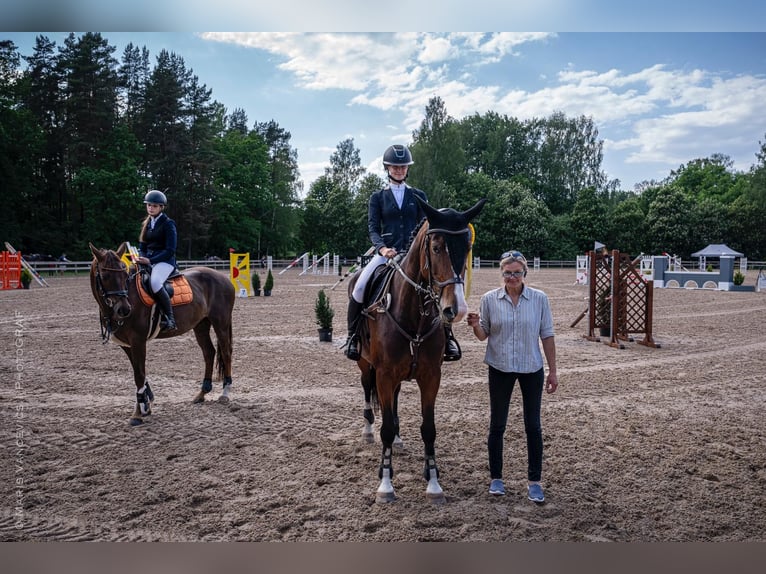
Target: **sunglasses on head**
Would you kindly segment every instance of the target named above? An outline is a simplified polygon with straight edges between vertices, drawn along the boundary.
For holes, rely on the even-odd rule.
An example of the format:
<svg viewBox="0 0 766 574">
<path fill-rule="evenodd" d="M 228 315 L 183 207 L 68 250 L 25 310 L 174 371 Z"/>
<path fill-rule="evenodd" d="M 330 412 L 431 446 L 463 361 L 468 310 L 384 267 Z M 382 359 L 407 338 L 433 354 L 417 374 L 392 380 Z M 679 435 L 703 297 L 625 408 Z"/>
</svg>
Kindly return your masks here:
<svg viewBox="0 0 766 574">
<path fill-rule="evenodd" d="M 506 251 L 508 252 L 504 252 L 501 256 L 501 260 L 509 257 L 518 258 L 523 258 L 523 255 L 518 251 Z"/>
</svg>

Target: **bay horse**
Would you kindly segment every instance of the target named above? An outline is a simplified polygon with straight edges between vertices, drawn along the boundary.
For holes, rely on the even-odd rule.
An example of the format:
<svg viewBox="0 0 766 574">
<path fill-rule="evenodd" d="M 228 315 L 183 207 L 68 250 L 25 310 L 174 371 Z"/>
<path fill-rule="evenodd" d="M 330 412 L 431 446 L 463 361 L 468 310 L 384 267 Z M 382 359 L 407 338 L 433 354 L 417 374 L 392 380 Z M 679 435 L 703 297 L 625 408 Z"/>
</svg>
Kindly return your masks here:
<svg viewBox="0 0 766 574">
<path fill-rule="evenodd" d="M 470 221 L 480 213 L 486 201 L 482 199 L 466 211 L 460 212 L 450 208 L 439 210 L 416 197 L 427 215 L 416 230 L 404 257 L 391 259 L 385 267 L 391 268 L 383 279 L 383 287 L 376 290 L 377 281 L 374 276 L 369 285 L 375 292 L 373 304 L 366 300 L 360 334 L 360 348 L 361 358 L 357 361 L 365 394 L 365 433 L 371 441 L 371 427 L 374 417 L 371 404 L 377 404 L 382 415 L 381 430 L 382 454 L 378 472 L 380 483 L 376 493 L 376 503 L 394 502 L 392 448 L 399 435 L 398 397 L 402 381 L 415 379 L 420 390 L 422 423 L 420 428 L 425 454 L 424 478 L 427 482 L 426 497 L 436 503 L 446 500 L 438 479 L 438 470 L 435 457 L 435 403 L 441 380 L 441 369 L 446 341 L 443 325 L 461 321 L 467 312 L 464 289 L 466 261 L 471 248 Z M 351 279 L 348 289 L 350 297 L 359 273 Z"/>
<path fill-rule="evenodd" d="M 132 266 L 130 273 L 122 258 L 128 247 L 124 242 L 116 251 L 97 248 L 88 243 L 94 257 L 90 271 L 90 285 L 99 309 L 102 339 L 105 344 L 110 338 L 122 347 L 131 363 L 137 392 L 135 409 L 130 421 L 131 426 L 142 425 L 144 417 L 150 414 L 154 396 L 146 377 L 145 368 L 147 341 L 156 337 L 160 339 L 178 336 L 192 329 L 203 354 L 205 365 L 204 375 L 200 390 L 193 400 L 194 403 L 204 402 L 206 394 L 212 391 L 214 363 L 217 368 L 217 378 L 223 380 L 223 391 L 218 401 L 227 403 L 232 380 L 232 314 L 235 298 L 235 289 L 226 275 L 205 267 L 192 267 L 182 272 L 191 289 L 191 301 L 175 307 L 174 311 L 177 327 L 176 331 L 162 332 L 153 307 L 142 302 L 137 283 L 138 266 Z M 214 347 L 210 334 L 211 325 L 216 335 L 218 345 Z"/>
</svg>

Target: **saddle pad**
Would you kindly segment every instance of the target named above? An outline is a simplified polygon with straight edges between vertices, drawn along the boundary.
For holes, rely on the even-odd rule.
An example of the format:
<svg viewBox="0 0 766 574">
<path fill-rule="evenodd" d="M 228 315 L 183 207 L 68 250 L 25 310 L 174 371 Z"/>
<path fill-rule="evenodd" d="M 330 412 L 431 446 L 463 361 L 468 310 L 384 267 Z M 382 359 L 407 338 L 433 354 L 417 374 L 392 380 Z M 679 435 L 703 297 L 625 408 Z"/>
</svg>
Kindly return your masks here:
<svg viewBox="0 0 766 574">
<path fill-rule="evenodd" d="M 178 275 L 170 280 L 174 290 L 174 293 L 171 301 L 172 307 L 189 303 L 193 300 L 193 293 L 187 279 L 184 275 Z M 155 302 L 151 294 L 144 289 L 141 279 L 141 274 L 136 274 L 136 284 L 140 298 L 145 305 L 151 307 Z"/>
</svg>

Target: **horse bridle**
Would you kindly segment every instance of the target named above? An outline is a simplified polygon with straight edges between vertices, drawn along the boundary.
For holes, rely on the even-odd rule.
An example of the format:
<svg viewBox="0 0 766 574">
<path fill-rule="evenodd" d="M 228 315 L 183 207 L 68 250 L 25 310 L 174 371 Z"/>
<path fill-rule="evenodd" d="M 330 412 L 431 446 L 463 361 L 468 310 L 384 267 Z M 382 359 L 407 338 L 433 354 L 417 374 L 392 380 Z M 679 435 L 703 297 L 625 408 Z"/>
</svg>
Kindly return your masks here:
<svg viewBox="0 0 766 574">
<path fill-rule="evenodd" d="M 406 274 L 399 264 L 397 258 L 391 259 L 388 263 L 395 268 L 398 273 L 419 293 L 424 295 L 432 300 L 438 305 L 440 302 L 440 295 L 432 288 L 435 284 L 440 290 L 451 284 L 464 284 L 464 279 L 460 274 L 454 273 L 453 277 L 444 281 L 438 281 L 433 275 L 431 260 L 430 240 L 432 235 L 437 233 L 453 235 L 470 234 L 470 229 L 467 227 L 456 231 L 439 228 L 429 229 L 426 232 L 427 241 L 423 241 L 423 248 L 425 252 L 426 263 L 424 268 L 428 270 L 428 285 L 425 287 L 412 279 Z"/>
<path fill-rule="evenodd" d="M 99 293 L 108 307 L 113 307 L 114 303 L 112 303 L 109 297 L 114 296 L 120 298 L 128 296 L 128 286 L 129 276 L 126 276 L 124 289 L 107 291 L 104 287 L 101 275 L 101 270 L 117 272 L 126 272 L 126 268 L 117 268 L 103 267 L 98 263 L 96 263 L 96 283 Z"/>
<path fill-rule="evenodd" d="M 126 272 L 126 268 L 117 268 L 102 266 L 97 260 L 95 274 L 97 291 L 103 304 L 99 306 L 101 333 L 103 343 L 106 344 L 109 340 L 111 333 L 116 331 L 122 326 L 124 321 L 121 319 L 114 319 L 112 310 L 115 305 L 111 297 L 124 298 L 128 298 L 128 287 L 130 275 L 126 274 L 124 289 L 110 290 L 105 289 L 101 275 L 101 271 Z M 106 316 L 104 306 L 109 310 L 109 316 Z M 112 328 L 113 320 L 116 326 Z"/>
<path fill-rule="evenodd" d="M 430 243 L 431 235 L 437 233 L 449 235 L 455 235 L 468 234 L 470 238 L 471 230 L 467 227 L 463 229 L 456 231 L 438 228 L 430 229 L 426 231 L 426 236 L 429 240 L 425 243 L 426 255 L 426 265 L 429 271 L 429 285 L 436 284 L 440 289 L 451 284 L 464 284 L 464 278 L 453 268 L 453 272 L 455 272 L 452 278 L 442 282 L 434 279 L 431 269 L 431 257 Z"/>
</svg>

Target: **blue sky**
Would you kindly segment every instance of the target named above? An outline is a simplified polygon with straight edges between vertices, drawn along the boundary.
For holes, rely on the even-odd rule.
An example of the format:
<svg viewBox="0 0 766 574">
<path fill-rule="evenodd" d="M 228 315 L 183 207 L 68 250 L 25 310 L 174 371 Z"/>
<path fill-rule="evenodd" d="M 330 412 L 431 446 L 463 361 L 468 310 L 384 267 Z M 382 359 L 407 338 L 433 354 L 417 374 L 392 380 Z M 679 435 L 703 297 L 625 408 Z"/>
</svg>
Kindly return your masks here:
<svg viewBox="0 0 766 574">
<path fill-rule="evenodd" d="M 291 133 L 306 188 L 329 164 L 330 155 L 342 139 L 352 137 L 366 167 L 381 176 L 380 157 L 390 143 L 407 143 L 422 120 L 426 103 L 434 95 L 442 98 L 450 115 L 457 118 L 490 110 L 522 119 L 547 116 L 556 111 L 593 117 L 604 145 L 603 170 L 627 189 L 644 180 L 661 179 L 687 161 L 720 153 L 732 157 L 736 169 L 747 170 L 754 162 L 760 141 L 766 140 L 766 33 L 749 31 L 747 16 L 739 22 L 718 18 L 718 26 L 698 26 L 712 32 L 676 31 L 633 32 L 581 31 L 571 24 L 572 32 L 434 32 L 237 32 L 101 32 L 116 49 L 118 60 L 128 42 L 149 48 L 152 62 L 162 48 L 177 53 L 229 111 L 244 108 L 250 122 L 274 120 Z M 25 55 L 30 54 L 37 32 L 1 34 L 13 40 Z M 66 33 L 45 32 L 61 46 Z M 764 14 L 759 2 L 748 7 Z M 654 2 L 646 2 L 646 10 L 656 7 Z M 563 4 L 541 0 L 543 4 Z"/>
</svg>

